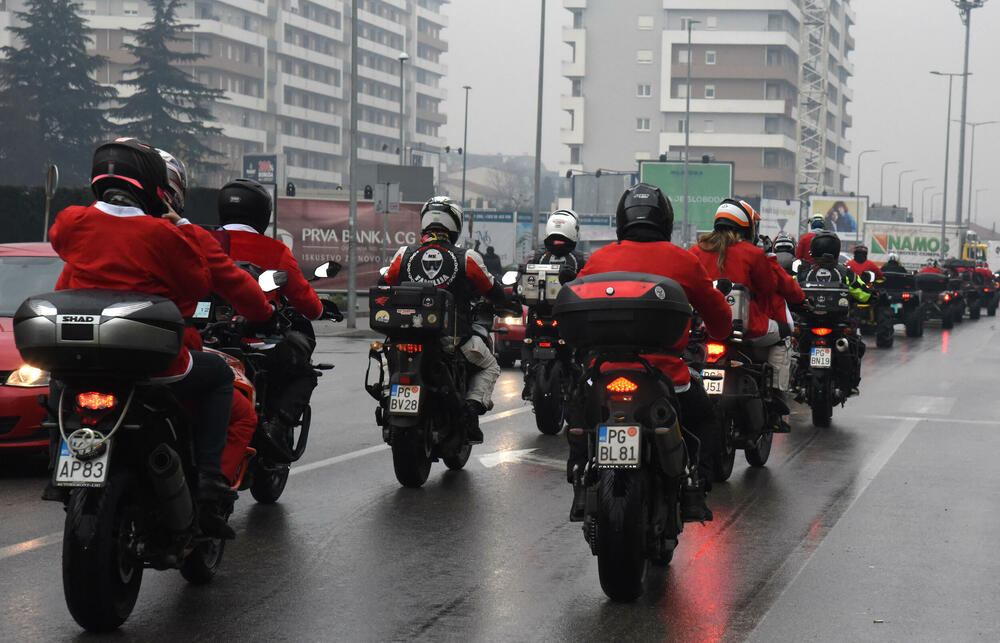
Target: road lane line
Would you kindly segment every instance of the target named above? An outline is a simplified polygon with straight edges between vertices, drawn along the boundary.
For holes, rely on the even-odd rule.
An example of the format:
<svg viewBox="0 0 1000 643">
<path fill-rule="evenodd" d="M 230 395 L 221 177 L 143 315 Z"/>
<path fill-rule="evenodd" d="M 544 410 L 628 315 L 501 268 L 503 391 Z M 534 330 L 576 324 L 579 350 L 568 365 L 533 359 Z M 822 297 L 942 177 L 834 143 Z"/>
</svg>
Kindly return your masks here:
<svg viewBox="0 0 1000 643">
<path fill-rule="evenodd" d="M 13 545 L 0 548 L 0 561 L 8 558 L 35 550 L 61 541 L 63 535 L 61 531 Z"/>
<path fill-rule="evenodd" d="M 818 534 L 813 532 L 804 537 L 778 568 L 772 573 L 750 601 L 740 611 L 746 615 L 762 614 L 753 627 L 746 639 L 750 639 L 765 621 L 773 608 L 777 604 L 806 568 L 814 555 L 822 546 L 827 536 L 851 509 L 918 424 L 930 418 L 901 418 L 900 424 L 858 473 L 853 484 L 824 512 Z"/>
<path fill-rule="evenodd" d="M 875 415 L 865 416 L 874 419 L 880 419 L 900 421 L 915 421 L 938 422 L 958 424 L 979 425 L 990 425 L 995 426 L 1000 425 L 1000 421 L 996 420 L 983 420 L 961 419 L 946 417 L 922 416 Z"/>
<path fill-rule="evenodd" d="M 380 444 L 307 464 L 292 467 L 289 473 L 290 476 L 330 466 L 389 449 L 387 444 Z M 62 532 L 58 532 L 27 541 L 0 548 L 0 561 L 9 558 L 60 542 L 62 537 Z M 530 411 L 531 407 L 526 406 L 491 414 L 480 418 L 480 425 L 504 419 Z"/>
</svg>

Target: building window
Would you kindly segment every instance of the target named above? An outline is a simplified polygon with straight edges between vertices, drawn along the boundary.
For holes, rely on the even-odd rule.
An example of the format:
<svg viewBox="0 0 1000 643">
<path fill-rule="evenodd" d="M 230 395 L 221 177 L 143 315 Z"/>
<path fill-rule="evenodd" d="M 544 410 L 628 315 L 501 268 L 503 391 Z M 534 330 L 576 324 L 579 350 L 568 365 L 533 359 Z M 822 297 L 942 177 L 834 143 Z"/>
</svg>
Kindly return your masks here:
<svg viewBox="0 0 1000 643">
<path fill-rule="evenodd" d="M 96 15 L 96 0 L 84 0 L 84 1 L 80 10 L 81 15 Z"/>
<path fill-rule="evenodd" d="M 637 87 L 637 91 L 636 95 L 639 97 L 651 97 L 651 84 L 639 84 Z"/>
<path fill-rule="evenodd" d="M 636 59 L 638 63 L 645 64 L 649 64 L 653 62 L 653 52 L 650 50 L 637 50 L 636 55 Z"/>
<path fill-rule="evenodd" d="M 715 86 L 713 85 L 706 85 L 705 88 L 705 95 L 704 93 L 706 99 L 713 99 L 716 97 Z"/>
<path fill-rule="evenodd" d="M 766 66 L 780 66 L 782 63 L 782 56 L 780 50 L 769 46 L 766 50 L 766 58 L 765 62 Z"/>
<path fill-rule="evenodd" d="M 652 16 L 638 16 L 637 25 L 639 30 L 649 30 L 653 29 L 654 25 L 654 20 Z"/>
<path fill-rule="evenodd" d="M 687 98 L 687 83 L 679 83 L 677 86 L 677 98 Z"/>
<path fill-rule="evenodd" d="M 705 61 L 706 65 L 716 65 L 716 51 L 706 51 L 705 57 Z"/>
<path fill-rule="evenodd" d="M 679 49 L 678 54 L 678 64 L 687 64 L 689 59 L 689 51 L 685 48 Z"/>
<path fill-rule="evenodd" d="M 128 16 L 136 16 L 139 14 L 138 9 L 138 2 L 125 1 L 127 2 L 123 2 L 123 15 Z"/>
<path fill-rule="evenodd" d="M 677 129 L 678 133 L 684 133 L 685 129 L 685 121 L 683 120 L 679 120 L 678 123 Z"/>
<path fill-rule="evenodd" d="M 709 29 L 716 29 L 718 26 L 718 16 L 708 16 L 706 19 L 706 27 Z"/>
<path fill-rule="evenodd" d="M 570 163 L 574 165 L 580 164 L 581 153 L 580 146 L 571 146 L 570 151 Z"/>
<path fill-rule="evenodd" d="M 636 131 L 650 131 L 651 127 L 650 119 L 641 117 L 636 119 Z"/>
<path fill-rule="evenodd" d="M 715 131 L 714 126 L 714 119 L 705 119 L 704 124 L 704 132 L 711 133 Z"/>
</svg>

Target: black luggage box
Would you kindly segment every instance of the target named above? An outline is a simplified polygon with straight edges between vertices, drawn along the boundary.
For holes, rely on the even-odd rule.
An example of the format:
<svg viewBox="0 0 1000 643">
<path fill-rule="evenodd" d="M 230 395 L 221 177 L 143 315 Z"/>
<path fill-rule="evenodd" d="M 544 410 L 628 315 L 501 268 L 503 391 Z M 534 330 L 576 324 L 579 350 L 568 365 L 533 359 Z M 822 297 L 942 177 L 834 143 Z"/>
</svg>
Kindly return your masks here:
<svg viewBox="0 0 1000 643">
<path fill-rule="evenodd" d="M 181 350 L 186 322 L 173 302 L 160 296 L 117 290 L 86 289 L 82 290 L 66 290 L 33 296 L 24 301 L 15 313 L 14 322 L 15 343 L 25 361 L 33 366 L 52 372 L 102 371 L 135 376 L 155 375 L 166 370 Z"/>
<path fill-rule="evenodd" d="M 604 346 L 622 346 L 650 349 L 668 349 L 678 342 L 688 330 L 692 311 L 682 287 L 674 280 L 657 275 L 633 272 L 607 272 L 583 277 L 568 283 L 560 290 L 554 308 L 560 334 L 568 344 L 579 347 Z"/>
<path fill-rule="evenodd" d="M 849 312 L 851 299 L 850 292 L 846 287 L 833 285 L 814 286 L 806 283 L 803 287 L 810 311 L 814 314 L 820 315 L 845 314 Z"/>
<path fill-rule="evenodd" d="M 915 277 L 916 285 L 919 290 L 935 293 L 943 292 L 948 289 L 948 284 L 949 280 L 948 276 L 942 274 L 930 273 L 918 273 Z"/>
<path fill-rule="evenodd" d="M 431 285 L 412 282 L 407 282 L 397 286 L 373 286 L 369 292 L 370 324 L 371 329 L 393 336 L 410 335 L 422 336 L 426 335 L 454 333 L 455 308 L 453 296 L 449 291 Z"/>
<path fill-rule="evenodd" d="M 913 291 L 917 289 L 914 275 L 908 273 L 886 272 L 884 275 L 884 282 L 881 287 L 886 290 L 897 291 Z"/>
</svg>

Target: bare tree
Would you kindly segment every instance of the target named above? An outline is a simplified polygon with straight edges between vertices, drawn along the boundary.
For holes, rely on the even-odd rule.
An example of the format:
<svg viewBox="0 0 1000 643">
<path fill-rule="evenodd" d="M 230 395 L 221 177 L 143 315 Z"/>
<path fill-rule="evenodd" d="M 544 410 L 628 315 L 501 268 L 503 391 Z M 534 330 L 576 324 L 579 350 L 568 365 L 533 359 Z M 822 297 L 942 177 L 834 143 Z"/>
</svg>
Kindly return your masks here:
<svg viewBox="0 0 1000 643">
<path fill-rule="evenodd" d="M 490 199 L 498 208 L 519 211 L 529 207 L 533 199 L 532 169 L 518 159 L 498 157 L 497 163 L 489 172 L 491 192 Z"/>
</svg>

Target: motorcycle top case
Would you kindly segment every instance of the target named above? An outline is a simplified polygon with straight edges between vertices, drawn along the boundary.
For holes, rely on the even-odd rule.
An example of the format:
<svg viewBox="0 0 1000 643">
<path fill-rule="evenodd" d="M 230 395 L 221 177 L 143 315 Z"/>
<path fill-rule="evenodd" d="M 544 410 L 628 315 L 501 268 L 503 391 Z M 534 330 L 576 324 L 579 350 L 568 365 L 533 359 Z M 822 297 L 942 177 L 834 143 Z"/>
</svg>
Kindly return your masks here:
<svg viewBox="0 0 1000 643">
<path fill-rule="evenodd" d="M 919 290 L 935 293 L 939 293 L 949 289 L 949 279 L 946 275 L 935 273 L 918 273 L 915 277 L 916 285 Z"/>
<path fill-rule="evenodd" d="M 524 303 L 530 306 L 545 301 L 552 301 L 556 299 L 561 286 L 559 279 L 560 266 L 551 264 L 528 264 L 520 280 L 519 291 Z"/>
<path fill-rule="evenodd" d="M 847 288 L 841 287 L 817 287 L 806 284 L 803 288 L 810 310 L 815 314 L 848 313 L 850 304 L 850 294 Z"/>
<path fill-rule="evenodd" d="M 558 294 L 554 311 L 561 337 L 571 345 L 580 347 L 597 346 L 625 346 L 650 349 L 669 349 L 687 333 L 692 311 L 682 287 L 673 280 L 662 276 L 633 272 L 609 272 L 586 276 L 565 284 Z"/>
<path fill-rule="evenodd" d="M 83 290 L 66 290 L 38 295 L 25 299 L 14 315 L 15 343 L 25 361 L 38 368 L 56 372 L 100 371 L 141 376 L 157 374 L 167 369 L 181 350 L 186 322 L 173 302 L 160 296 L 126 291 L 87 289 Z"/>
<path fill-rule="evenodd" d="M 884 274 L 884 282 L 881 289 L 892 291 L 912 291 L 916 289 L 916 281 L 914 275 L 908 273 L 888 272 Z"/>
<path fill-rule="evenodd" d="M 395 336 L 404 335 L 424 335 L 443 334 L 453 330 L 455 310 L 454 298 L 450 292 L 432 285 L 413 282 L 407 282 L 396 286 L 373 286 L 369 292 L 370 324 L 371 329 Z"/>
</svg>

